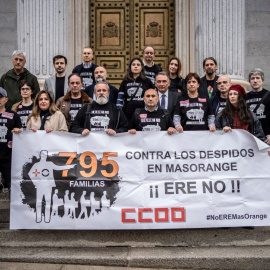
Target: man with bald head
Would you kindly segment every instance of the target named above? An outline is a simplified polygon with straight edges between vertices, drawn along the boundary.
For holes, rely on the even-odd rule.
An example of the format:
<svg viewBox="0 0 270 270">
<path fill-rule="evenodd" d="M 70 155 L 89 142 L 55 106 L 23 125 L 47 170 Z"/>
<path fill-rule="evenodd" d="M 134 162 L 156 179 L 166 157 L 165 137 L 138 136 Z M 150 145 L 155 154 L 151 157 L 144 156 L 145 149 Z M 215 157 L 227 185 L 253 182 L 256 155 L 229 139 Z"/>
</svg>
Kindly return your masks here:
<svg viewBox="0 0 270 270">
<path fill-rule="evenodd" d="M 226 101 L 228 96 L 228 91 L 231 85 L 231 80 L 228 76 L 224 75 L 220 75 L 222 76 L 219 76 L 216 82 L 218 90 L 214 96 L 212 96 L 210 100 L 212 105 L 215 116 L 221 111 L 223 110 L 226 105 Z"/>
<path fill-rule="evenodd" d="M 133 115 L 131 122 L 131 128 L 128 132 L 135 135 L 136 131 L 167 131 L 168 134 L 171 135 L 176 132 L 173 122 L 168 111 L 164 109 L 158 108 L 159 96 L 155 89 L 149 89 L 145 91 L 143 99 L 145 106 L 144 108 L 138 108 Z"/>
<path fill-rule="evenodd" d="M 78 65 L 73 69 L 72 73 L 78 73 L 83 80 L 83 89 L 84 91 L 86 87 L 92 85 L 94 80 L 94 73 L 96 66 L 92 61 L 94 56 L 94 54 L 92 48 L 88 47 L 84 47 L 82 51 L 82 57 L 83 63 L 79 65 Z"/>
<path fill-rule="evenodd" d="M 95 86 L 97 82 L 106 81 L 108 74 L 105 68 L 101 66 L 96 67 L 96 68 L 94 72 L 94 76 L 95 80 L 93 84 L 92 85 L 85 88 L 85 92 L 88 96 L 94 100 L 95 100 L 94 89 Z M 109 101 L 115 104 L 116 104 L 117 99 L 118 95 L 118 89 L 115 87 L 109 84 L 108 83 L 109 87 L 110 94 L 109 97 Z"/>
</svg>

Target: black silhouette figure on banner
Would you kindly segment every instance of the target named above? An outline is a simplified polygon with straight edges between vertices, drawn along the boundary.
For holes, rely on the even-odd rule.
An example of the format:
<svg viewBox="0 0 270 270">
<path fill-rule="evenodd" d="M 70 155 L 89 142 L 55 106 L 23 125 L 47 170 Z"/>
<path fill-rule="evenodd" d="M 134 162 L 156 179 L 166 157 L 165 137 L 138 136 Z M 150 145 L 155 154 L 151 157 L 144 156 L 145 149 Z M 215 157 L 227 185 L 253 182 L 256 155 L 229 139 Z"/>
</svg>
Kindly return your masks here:
<svg viewBox="0 0 270 270">
<path fill-rule="evenodd" d="M 36 191 L 36 222 L 39 223 L 42 221 L 42 205 L 44 199 L 45 205 L 44 220 L 47 224 L 50 222 L 51 215 L 50 214 L 52 195 L 52 190 L 56 185 L 53 172 L 55 170 L 64 170 L 73 168 L 76 165 L 69 165 L 59 166 L 50 161 L 47 161 L 48 153 L 47 149 L 40 151 L 40 160 L 33 165 L 29 173 L 29 177 L 30 177 L 35 187 Z"/>
</svg>

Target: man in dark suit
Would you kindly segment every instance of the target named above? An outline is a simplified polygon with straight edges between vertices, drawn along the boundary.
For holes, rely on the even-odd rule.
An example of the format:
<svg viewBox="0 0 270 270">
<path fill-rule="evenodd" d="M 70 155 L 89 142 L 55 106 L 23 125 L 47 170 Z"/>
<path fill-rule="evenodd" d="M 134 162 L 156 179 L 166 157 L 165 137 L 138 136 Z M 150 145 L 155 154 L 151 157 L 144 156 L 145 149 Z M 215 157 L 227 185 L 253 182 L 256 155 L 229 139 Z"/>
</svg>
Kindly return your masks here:
<svg viewBox="0 0 270 270">
<path fill-rule="evenodd" d="M 168 74 L 165 72 L 160 72 L 156 75 L 155 80 L 155 85 L 158 91 L 159 97 L 159 102 L 158 104 L 159 108 L 166 109 L 168 110 L 171 116 L 172 118 L 175 106 L 177 105 L 179 101 L 180 95 L 178 92 L 169 91 L 168 89 L 170 84 L 170 80 Z"/>
</svg>

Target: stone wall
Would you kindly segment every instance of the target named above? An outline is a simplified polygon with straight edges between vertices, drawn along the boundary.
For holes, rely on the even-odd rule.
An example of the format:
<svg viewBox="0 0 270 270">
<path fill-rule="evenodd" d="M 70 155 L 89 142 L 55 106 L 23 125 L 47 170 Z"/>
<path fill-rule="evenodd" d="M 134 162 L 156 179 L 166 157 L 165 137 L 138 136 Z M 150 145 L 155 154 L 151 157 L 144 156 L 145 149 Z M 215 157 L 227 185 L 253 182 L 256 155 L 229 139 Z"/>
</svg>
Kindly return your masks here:
<svg viewBox="0 0 270 270">
<path fill-rule="evenodd" d="M 16 0 L 0 0 L 0 45 L 1 43 L 0 50 L 0 76 L 8 70 L 12 68 L 11 57 L 13 51 L 17 49 L 17 16 L 16 14 L 17 10 L 16 6 L 17 2 Z"/>
<path fill-rule="evenodd" d="M 264 87 L 270 91 L 270 26 L 270 0 L 246 0 L 246 10 L 245 49 L 245 53 L 246 57 L 245 62 L 245 77 L 248 81 L 248 75 L 250 70 L 254 68 L 260 68 L 264 71 L 265 75 L 265 80 Z"/>
</svg>

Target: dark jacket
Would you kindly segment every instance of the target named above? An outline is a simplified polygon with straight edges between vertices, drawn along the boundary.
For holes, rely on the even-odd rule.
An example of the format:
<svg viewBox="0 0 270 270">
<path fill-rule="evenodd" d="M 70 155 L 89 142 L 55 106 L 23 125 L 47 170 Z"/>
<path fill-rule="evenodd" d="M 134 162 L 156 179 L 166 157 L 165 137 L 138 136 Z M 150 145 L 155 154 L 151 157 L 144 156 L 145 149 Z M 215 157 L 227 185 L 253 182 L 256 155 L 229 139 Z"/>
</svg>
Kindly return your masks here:
<svg viewBox="0 0 270 270">
<path fill-rule="evenodd" d="M 71 92 L 69 91 L 66 95 L 62 97 L 57 100 L 56 105 L 64 115 L 66 119 L 68 128 L 69 129 L 71 125 L 71 116 L 69 112 L 70 112 L 71 100 Z M 88 103 L 92 103 L 93 101 L 92 99 L 88 97 L 88 95 L 81 90 L 82 104 L 83 105 L 87 104 Z"/>
<path fill-rule="evenodd" d="M 40 90 L 38 82 L 37 77 L 29 72 L 28 70 L 24 68 L 24 71 L 18 75 L 15 73 L 14 69 L 9 70 L 8 72 L 2 75 L 0 82 L 0 86 L 6 90 L 8 97 L 8 102 L 6 103 L 6 107 L 9 111 L 13 105 L 14 104 L 22 100 L 21 95 L 19 89 L 19 85 L 20 81 L 25 80 L 26 80 L 31 83 L 32 83 L 35 91 L 35 96 Z"/>
<path fill-rule="evenodd" d="M 217 91 L 215 95 L 210 98 L 210 100 L 215 116 L 217 115 L 219 110 L 220 104 L 220 91 Z"/>
<path fill-rule="evenodd" d="M 173 118 L 174 110 L 174 109 L 178 104 L 180 100 L 180 93 L 176 92 L 171 92 L 173 91 L 167 90 L 169 91 L 168 94 L 168 105 L 167 110 L 169 111 L 171 118 Z M 158 107 L 160 108 L 160 100 L 158 103 Z"/>
<path fill-rule="evenodd" d="M 207 86 L 208 86 L 207 84 L 206 75 L 203 77 L 201 77 L 201 81 L 200 86 L 198 90 L 200 96 L 203 97 L 209 97 L 208 95 Z M 216 80 L 217 82 L 218 76 L 216 75 L 214 79 L 214 83 L 213 90 L 211 96 L 214 96 L 218 90 Z"/>
<path fill-rule="evenodd" d="M 248 129 L 252 135 L 263 141 L 267 140 L 266 139 L 260 122 L 257 118 L 255 114 L 252 111 L 253 120 L 249 126 Z M 217 116 L 215 120 L 216 129 L 218 130 L 222 130 L 225 126 L 228 126 L 232 128 L 233 130 L 233 123 L 230 122 L 228 118 L 228 117 L 223 118 L 221 115 L 222 115 L 222 112 L 220 112 Z"/>
<path fill-rule="evenodd" d="M 93 104 L 97 104 L 95 101 L 91 104 L 87 104 L 82 107 L 79 111 L 75 118 L 72 125 L 71 132 L 81 134 L 84 129 L 87 129 L 91 131 L 90 124 L 90 117 Z M 114 130 L 117 132 L 115 133 L 127 132 L 128 130 L 128 122 L 123 112 L 118 108 L 117 108 L 115 104 L 109 102 L 105 105 L 109 105 L 112 106 L 113 112 L 114 113 L 108 117 L 110 117 L 110 121 L 109 128 Z M 102 106 L 104 105 L 100 105 L 98 106 Z"/>
</svg>

